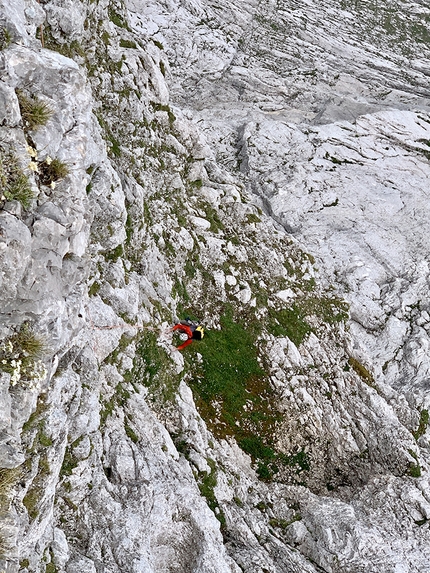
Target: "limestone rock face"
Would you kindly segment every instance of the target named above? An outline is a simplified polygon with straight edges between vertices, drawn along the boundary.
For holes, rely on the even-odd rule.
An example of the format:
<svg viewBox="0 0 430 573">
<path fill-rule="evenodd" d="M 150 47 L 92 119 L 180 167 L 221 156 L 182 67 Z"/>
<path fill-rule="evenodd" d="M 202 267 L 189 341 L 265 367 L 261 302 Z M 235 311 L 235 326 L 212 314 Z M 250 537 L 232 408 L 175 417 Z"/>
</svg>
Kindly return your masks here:
<svg viewBox="0 0 430 573">
<path fill-rule="evenodd" d="M 422 3 L 398 1 L 388 7 L 366 2 L 311 2 L 197 1 L 14 0 L 0 3 L 0 315 L 0 569 L 8 573 L 240 573 L 344 573 L 424 573 L 430 563 L 429 346 L 428 192 L 430 127 L 428 10 Z M 206 336 L 180 353 L 170 326 L 187 316 L 203 321 Z"/>
</svg>

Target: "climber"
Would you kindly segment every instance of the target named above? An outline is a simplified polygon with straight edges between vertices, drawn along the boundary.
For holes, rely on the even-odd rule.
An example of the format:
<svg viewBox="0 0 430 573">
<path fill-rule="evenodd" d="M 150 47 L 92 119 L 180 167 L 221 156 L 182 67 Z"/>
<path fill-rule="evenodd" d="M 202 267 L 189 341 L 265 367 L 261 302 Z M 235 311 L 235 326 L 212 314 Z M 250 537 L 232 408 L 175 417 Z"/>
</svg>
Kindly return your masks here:
<svg viewBox="0 0 430 573">
<path fill-rule="evenodd" d="M 172 328 L 173 332 L 178 331 L 184 333 L 188 337 L 186 341 L 176 348 L 179 350 L 183 350 L 187 346 L 192 343 L 193 340 L 201 340 L 204 335 L 204 330 L 202 326 L 194 322 L 188 318 L 184 321 L 181 321 Z"/>
</svg>

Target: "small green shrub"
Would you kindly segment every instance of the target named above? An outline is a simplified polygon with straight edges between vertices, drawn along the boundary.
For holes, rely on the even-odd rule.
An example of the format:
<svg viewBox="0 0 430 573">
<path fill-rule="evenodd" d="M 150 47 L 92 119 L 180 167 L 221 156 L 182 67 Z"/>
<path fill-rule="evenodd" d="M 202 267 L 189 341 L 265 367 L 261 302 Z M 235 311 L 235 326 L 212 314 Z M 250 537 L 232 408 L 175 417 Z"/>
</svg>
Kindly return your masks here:
<svg viewBox="0 0 430 573">
<path fill-rule="evenodd" d="M 50 185 L 55 182 L 65 178 L 69 173 L 69 169 L 67 165 L 58 158 L 52 159 L 48 156 L 46 159 L 38 164 L 39 170 L 39 178 L 40 182 L 44 185 Z"/>
<path fill-rule="evenodd" d="M 24 173 L 19 165 L 17 158 L 10 152 L 6 152 L 0 149 L 0 190 L 3 200 L 11 201 L 15 200 L 19 201 L 24 209 L 28 209 L 31 205 L 34 195 L 28 178 Z"/>
<path fill-rule="evenodd" d="M 53 110 L 47 103 L 35 96 L 31 97 L 27 97 L 21 90 L 17 90 L 17 95 L 21 113 L 25 129 L 34 130 L 41 126 L 44 126 L 53 115 Z"/>
</svg>

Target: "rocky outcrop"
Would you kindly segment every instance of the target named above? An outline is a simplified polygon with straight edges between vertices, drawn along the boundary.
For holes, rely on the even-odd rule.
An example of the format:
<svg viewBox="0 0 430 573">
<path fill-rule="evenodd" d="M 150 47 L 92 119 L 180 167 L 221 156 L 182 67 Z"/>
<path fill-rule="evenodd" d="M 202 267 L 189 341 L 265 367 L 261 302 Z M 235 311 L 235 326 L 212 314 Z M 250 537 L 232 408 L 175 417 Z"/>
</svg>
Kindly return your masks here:
<svg viewBox="0 0 430 573">
<path fill-rule="evenodd" d="M 429 129 L 425 62 L 408 37 L 426 11 L 418 5 L 402 23 L 406 40 L 370 34 L 368 43 L 351 36 L 369 30 L 373 15 L 366 7 L 356 14 L 348 4 L 308 6 L 230 2 L 227 7 L 207 2 L 171 3 L 12 0 L 1 4 L 2 48 L 0 176 L 4 188 L 0 212 L 2 303 L 0 470 L 0 566 L 6 571 L 129 572 L 358 572 L 425 571 L 429 561 L 429 489 L 427 359 L 427 251 L 424 242 Z M 201 320 L 207 329 L 205 338 L 180 354 L 169 326 L 188 315 Z M 380 75 L 392 91 L 383 94 Z"/>
</svg>

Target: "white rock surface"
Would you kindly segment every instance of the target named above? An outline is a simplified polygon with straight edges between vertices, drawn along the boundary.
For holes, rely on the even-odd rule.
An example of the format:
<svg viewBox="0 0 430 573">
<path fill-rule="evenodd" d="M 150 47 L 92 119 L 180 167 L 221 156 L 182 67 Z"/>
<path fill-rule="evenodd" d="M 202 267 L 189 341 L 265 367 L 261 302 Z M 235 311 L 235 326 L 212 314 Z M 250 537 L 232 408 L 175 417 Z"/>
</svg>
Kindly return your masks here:
<svg viewBox="0 0 430 573">
<path fill-rule="evenodd" d="M 15 203 L 0 204 L 1 336 L 5 341 L 26 322 L 47 342 L 42 356 L 48 374 L 33 390 L 23 381 L 12 388 L 10 372 L 2 372 L 0 394 L 0 570 L 7 572 L 218 573 L 429 572 L 430 553 L 429 410 L 428 204 L 430 120 L 428 84 L 427 9 L 422 3 L 405 1 L 389 7 L 348 1 L 269 2 L 209 0 L 161 1 L 14 0 L 0 3 L 0 28 L 9 31 L 11 42 L 0 49 L 0 152 L 11 149 L 20 160 L 37 195 L 27 211 Z M 228 328 L 229 308 L 236 312 L 268 382 L 260 391 L 261 412 L 253 411 L 250 399 L 235 423 L 240 427 L 248 412 L 265 415 L 277 467 L 265 480 L 261 457 L 247 455 L 241 432 L 220 431 L 223 403 L 218 395 L 205 410 L 196 388 L 196 373 L 206 372 L 205 353 L 179 354 L 169 327 L 189 309 L 206 323 L 209 338 Z M 55 156 L 68 164 L 70 173 L 51 190 L 27 169 L 29 144 L 37 149 L 39 160 Z M 15 88 L 48 102 L 54 113 L 44 126 L 30 132 L 24 129 Z M 351 320 L 347 320 L 340 295 L 350 303 Z M 43 22 L 44 46 L 35 38 Z"/>
</svg>

